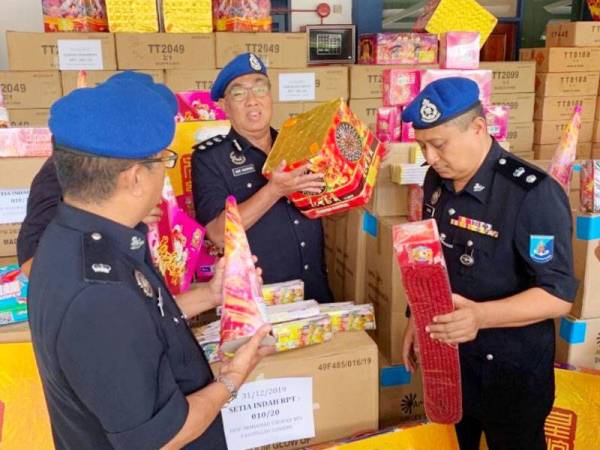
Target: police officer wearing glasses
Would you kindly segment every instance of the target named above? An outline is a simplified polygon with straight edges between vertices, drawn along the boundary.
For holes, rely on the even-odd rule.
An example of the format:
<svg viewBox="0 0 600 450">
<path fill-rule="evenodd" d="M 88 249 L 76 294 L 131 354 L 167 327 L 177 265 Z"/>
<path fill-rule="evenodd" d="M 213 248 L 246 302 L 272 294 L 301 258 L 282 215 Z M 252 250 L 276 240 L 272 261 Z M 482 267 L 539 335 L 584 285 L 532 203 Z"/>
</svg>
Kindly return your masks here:
<svg viewBox="0 0 600 450">
<path fill-rule="evenodd" d="M 324 185 L 321 174 L 307 174 L 305 166 L 291 172 L 284 172 L 284 163 L 274 172 L 270 181 L 263 177 L 261 171 L 278 133 L 270 126 L 272 115 L 271 88 L 264 63 L 254 54 L 246 53 L 238 56 L 222 69 L 212 87 L 211 96 L 229 116 L 232 127 L 228 135 L 215 137 L 197 145 L 192 158 L 193 197 L 198 221 L 206 226 L 208 237 L 219 246 L 223 245 L 224 210 L 226 196 L 234 195 L 237 199 L 252 251 L 259 259 L 266 284 L 296 279 L 304 279 L 306 298 L 324 302 L 333 300 L 328 284 L 324 256 L 322 221 L 307 219 L 285 196 L 297 191 L 320 192 Z"/>
<path fill-rule="evenodd" d="M 146 242 L 147 227 L 141 221 L 160 199 L 166 167 L 174 167 L 177 155 L 167 150 L 175 131 L 176 100 L 169 90 L 142 75 L 132 73 L 124 77 L 113 78 L 95 88 L 77 89 L 52 105 L 49 125 L 54 137 L 54 162 L 63 197 L 41 239 L 32 265 L 28 299 L 32 340 L 50 417 L 55 447 L 59 449 L 190 449 L 227 450 L 220 409 L 235 397 L 238 389 L 259 360 L 273 349 L 257 347 L 270 328 L 265 326 L 229 360 L 225 362 L 215 380 L 205 356 L 184 320 L 221 304 L 223 275 L 221 265 L 212 281 L 178 296 L 177 303 L 169 293 L 162 277 L 152 264 Z"/>
</svg>

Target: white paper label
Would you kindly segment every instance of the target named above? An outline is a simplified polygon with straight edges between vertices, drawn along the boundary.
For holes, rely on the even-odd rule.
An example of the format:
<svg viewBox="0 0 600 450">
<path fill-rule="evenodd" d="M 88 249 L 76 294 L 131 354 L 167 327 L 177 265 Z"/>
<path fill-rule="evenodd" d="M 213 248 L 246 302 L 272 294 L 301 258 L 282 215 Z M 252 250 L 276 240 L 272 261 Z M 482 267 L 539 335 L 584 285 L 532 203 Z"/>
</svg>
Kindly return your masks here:
<svg viewBox="0 0 600 450">
<path fill-rule="evenodd" d="M 418 164 L 401 164 L 401 183 L 399 184 L 405 185 L 416 184 L 422 186 L 424 182 L 425 176 L 430 166 L 422 166 Z"/>
<path fill-rule="evenodd" d="M 102 46 L 100 40 L 57 40 L 59 59 L 59 66 L 60 70 L 103 70 Z"/>
<path fill-rule="evenodd" d="M 21 223 L 24 219 L 26 214 L 27 202 L 30 190 L 28 189 L 18 189 L 0 190 L 0 224 Z"/>
<path fill-rule="evenodd" d="M 294 101 L 315 101 L 316 97 L 315 90 L 316 84 L 314 71 L 309 73 L 285 73 L 279 74 L 279 102 Z"/>
<path fill-rule="evenodd" d="M 313 381 L 311 377 L 283 378 L 264 380 L 247 383 L 242 386 L 235 401 L 222 410 L 227 445 L 230 450 L 245 450 L 276 443 L 315 437 L 315 431 L 313 405 Z"/>
</svg>

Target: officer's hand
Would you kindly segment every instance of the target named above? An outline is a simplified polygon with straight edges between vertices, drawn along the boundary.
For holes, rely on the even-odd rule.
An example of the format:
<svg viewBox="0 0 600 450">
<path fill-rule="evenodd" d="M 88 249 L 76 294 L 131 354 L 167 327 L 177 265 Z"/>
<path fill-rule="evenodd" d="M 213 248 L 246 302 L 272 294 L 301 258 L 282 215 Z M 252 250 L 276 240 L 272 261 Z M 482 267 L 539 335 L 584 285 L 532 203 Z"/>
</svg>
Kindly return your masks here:
<svg viewBox="0 0 600 450">
<path fill-rule="evenodd" d="M 158 206 L 156 206 L 152 208 L 152 209 L 148 214 L 148 215 L 141 220 L 147 225 L 151 225 L 151 224 L 159 222 L 162 216 L 162 209 Z"/>
<path fill-rule="evenodd" d="M 271 325 L 263 325 L 249 341 L 238 349 L 233 358 L 229 360 L 225 360 L 220 373 L 230 379 L 239 388 L 263 357 L 275 352 L 275 346 L 261 347 L 260 343 L 265 336 L 271 331 Z"/>
<path fill-rule="evenodd" d="M 210 300 L 213 307 L 219 306 L 222 304 L 223 296 L 224 268 L 225 264 L 225 259 L 221 258 L 214 267 L 214 274 L 212 278 L 208 283 L 208 295 L 210 296 Z"/>
<path fill-rule="evenodd" d="M 414 323 L 414 319 L 411 317 L 407 326 L 404 332 L 402 347 L 402 355 L 405 367 L 411 373 L 415 372 L 417 368 L 418 364 L 418 348 L 416 340 L 416 332 Z"/>
<path fill-rule="evenodd" d="M 284 171 L 287 164 L 284 159 L 277 168 L 273 172 L 270 180 L 268 184 L 278 198 L 290 195 L 300 191 L 316 194 L 321 193 L 325 185 L 323 179 L 323 175 L 318 173 L 307 172 L 310 167 L 310 163 L 288 172 Z"/>
<path fill-rule="evenodd" d="M 596 258 L 600 261 L 600 242 L 599 242 L 595 250 L 595 254 Z"/>
<path fill-rule="evenodd" d="M 457 294 L 452 294 L 455 310 L 451 313 L 434 317 L 433 323 L 426 328 L 431 338 L 449 344 L 456 344 L 471 341 L 475 339 L 483 321 L 483 314 L 482 305 L 476 302 L 467 299 Z"/>
</svg>

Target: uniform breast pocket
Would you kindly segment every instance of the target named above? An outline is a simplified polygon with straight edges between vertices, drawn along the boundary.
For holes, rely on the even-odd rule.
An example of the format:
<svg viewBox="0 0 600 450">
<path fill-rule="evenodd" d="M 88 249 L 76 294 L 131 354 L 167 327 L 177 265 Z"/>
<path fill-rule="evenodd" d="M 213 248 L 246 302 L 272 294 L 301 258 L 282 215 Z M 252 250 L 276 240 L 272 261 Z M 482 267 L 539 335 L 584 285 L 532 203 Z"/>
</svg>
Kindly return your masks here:
<svg viewBox="0 0 600 450">
<path fill-rule="evenodd" d="M 262 179 L 255 175 L 244 175 L 236 178 L 231 182 L 231 193 L 235 196 L 238 203 L 242 202 L 246 200 L 253 195 L 262 187 L 266 184 L 266 180 Z"/>
<path fill-rule="evenodd" d="M 473 274 L 473 269 L 480 269 L 484 267 L 489 267 L 493 259 L 496 242 L 495 238 L 467 230 L 459 229 L 455 235 L 452 244 L 455 250 L 454 254 L 457 255 L 459 265 L 462 268 L 461 273 L 465 275 Z"/>
</svg>

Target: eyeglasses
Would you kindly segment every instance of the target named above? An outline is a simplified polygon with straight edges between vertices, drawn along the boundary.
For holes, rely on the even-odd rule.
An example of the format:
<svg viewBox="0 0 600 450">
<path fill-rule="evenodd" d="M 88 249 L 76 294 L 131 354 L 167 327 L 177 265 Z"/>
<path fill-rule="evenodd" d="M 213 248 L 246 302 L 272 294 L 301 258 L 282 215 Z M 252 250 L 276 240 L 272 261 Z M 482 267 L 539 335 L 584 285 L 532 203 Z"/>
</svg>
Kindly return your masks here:
<svg viewBox="0 0 600 450">
<path fill-rule="evenodd" d="M 149 163 L 162 162 L 167 169 L 171 169 L 175 167 L 178 159 L 178 154 L 170 149 L 166 149 L 162 152 L 164 156 L 157 158 L 153 158 L 143 159 L 139 162 L 144 164 Z"/>
<path fill-rule="evenodd" d="M 260 98 L 267 96 L 270 92 L 271 88 L 270 83 L 268 82 L 259 81 L 251 87 L 246 87 L 239 85 L 234 86 L 230 89 L 228 93 L 233 101 L 238 102 L 244 101 L 248 96 L 249 92 L 252 91 L 253 95 Z"/>
</svg>

